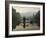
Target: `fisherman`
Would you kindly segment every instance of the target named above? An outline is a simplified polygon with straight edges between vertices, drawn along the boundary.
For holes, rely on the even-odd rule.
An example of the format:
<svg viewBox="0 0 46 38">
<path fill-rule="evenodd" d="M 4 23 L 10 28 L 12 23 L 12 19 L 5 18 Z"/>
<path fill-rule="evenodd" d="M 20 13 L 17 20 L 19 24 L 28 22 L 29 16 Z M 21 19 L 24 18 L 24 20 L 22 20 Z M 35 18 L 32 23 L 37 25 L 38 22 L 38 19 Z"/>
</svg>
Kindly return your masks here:
<svg viewBox="0 0 46 38">
<path fill-rule="evenodd" d="M 23 27 L 25 28 L 25 16 L 23 19 L 23 25 L 24 23 Z"/>
</svg>

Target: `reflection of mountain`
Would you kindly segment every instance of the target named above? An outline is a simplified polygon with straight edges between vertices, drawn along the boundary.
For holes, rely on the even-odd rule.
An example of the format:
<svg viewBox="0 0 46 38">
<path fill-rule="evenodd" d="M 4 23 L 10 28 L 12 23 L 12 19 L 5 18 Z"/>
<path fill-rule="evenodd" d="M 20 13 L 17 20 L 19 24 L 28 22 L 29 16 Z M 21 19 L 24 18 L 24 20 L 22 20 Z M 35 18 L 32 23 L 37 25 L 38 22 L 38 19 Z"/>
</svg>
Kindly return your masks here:
<svg viewBox="0 0 46 38">
<path fill-rule="evenodd" d="M 24 15 L 26 17 L 33 16 L 33 14 L 35 15 L 37 13 L 32 13 L 28 12 L 29 13 L 21 13 L 19 14 L 23 17 Z"/>
</svg>

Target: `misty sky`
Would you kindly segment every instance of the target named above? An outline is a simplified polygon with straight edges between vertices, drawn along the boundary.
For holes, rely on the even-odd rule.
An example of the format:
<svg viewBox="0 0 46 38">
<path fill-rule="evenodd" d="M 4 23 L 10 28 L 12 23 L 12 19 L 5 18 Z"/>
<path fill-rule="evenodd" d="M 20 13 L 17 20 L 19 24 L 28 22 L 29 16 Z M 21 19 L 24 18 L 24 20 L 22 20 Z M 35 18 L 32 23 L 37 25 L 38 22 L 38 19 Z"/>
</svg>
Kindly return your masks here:
<svg viewBox="0 0 46 38">
<path fill-rule="evenodd" d="M 23 17 L 24 16 L 32 16 L 34 14 L 35 15 L 40 9 L 41 8 L 31 7 L 22 7 L 18 6 L 14 6 L 12 7 L 17 10 L 15 11 L 21 14 L 20 15 Z"/>
</svg>

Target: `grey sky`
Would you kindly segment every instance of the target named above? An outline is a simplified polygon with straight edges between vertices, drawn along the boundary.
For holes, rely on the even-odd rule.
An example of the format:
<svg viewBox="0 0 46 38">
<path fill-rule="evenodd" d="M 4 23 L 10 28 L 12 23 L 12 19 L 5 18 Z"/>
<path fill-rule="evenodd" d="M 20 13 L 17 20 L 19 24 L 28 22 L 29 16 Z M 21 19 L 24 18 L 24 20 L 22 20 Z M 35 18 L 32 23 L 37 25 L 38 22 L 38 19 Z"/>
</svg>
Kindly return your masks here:
<svg viewBox="0 0 46 38">
<path fill-rule="evenodd" d="M 21 14 L 21 16 L 32 16 L 32 15 L 37 13 L 40 9 L 41 8 L 33 7 L 22 7 L 18 6 L 13 6 L 13 8 L 17 10 L 15 11 Z"/>
</svg>

